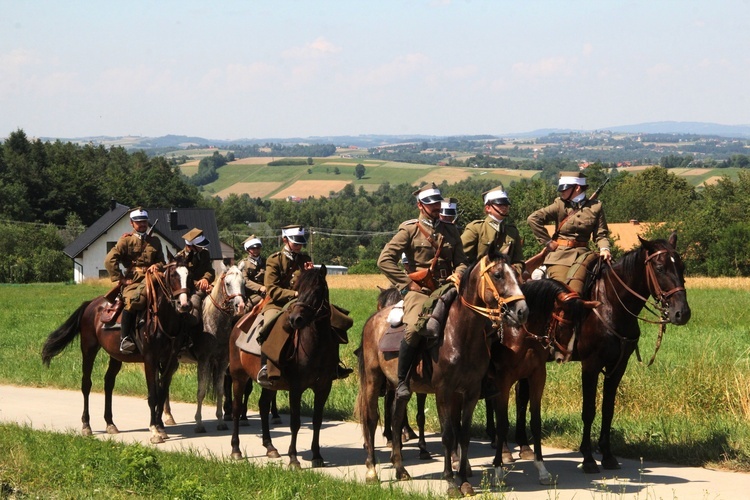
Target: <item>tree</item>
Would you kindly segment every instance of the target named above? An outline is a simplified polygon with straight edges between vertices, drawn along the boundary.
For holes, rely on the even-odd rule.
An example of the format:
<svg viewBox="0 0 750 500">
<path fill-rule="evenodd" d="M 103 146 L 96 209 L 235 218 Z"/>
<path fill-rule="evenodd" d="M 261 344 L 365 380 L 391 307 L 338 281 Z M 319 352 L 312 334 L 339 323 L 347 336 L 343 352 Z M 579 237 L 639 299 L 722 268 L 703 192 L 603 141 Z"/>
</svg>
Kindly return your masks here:
<svg viewBox="0 0 750 500">
<path fill-rule="evenodd" d="M 354 170 L 354 174 L 358 180 L 362 179 L 365 175 L 366 169 L 364 165 L 360 163 L 356 165 Z"/>
<path fill-rule="evenodd" d="M 338 166 L 337 166 L 335 167 L 334 168 L 334 174 L 336 175 L 340 175 L 340 170 Z"/>
</svg>

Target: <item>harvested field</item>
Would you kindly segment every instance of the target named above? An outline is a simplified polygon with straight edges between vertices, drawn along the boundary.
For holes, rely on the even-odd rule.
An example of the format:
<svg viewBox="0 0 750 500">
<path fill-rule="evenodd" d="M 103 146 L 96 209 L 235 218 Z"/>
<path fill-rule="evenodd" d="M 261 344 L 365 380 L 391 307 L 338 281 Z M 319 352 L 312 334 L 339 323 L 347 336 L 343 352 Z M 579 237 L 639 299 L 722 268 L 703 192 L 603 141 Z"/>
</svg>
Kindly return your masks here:
<svg viewBox="0 0 750 500">
<path fill-rule="evenodd" d="M 273 158 L 267 157 L 247 157 L 249 158 L 244 158 L 233 161 L 228 163 L 230 165 L 263 165 L 273 160 Z"/>
<path fill-rule="evenodd" d="M 708 173 L 714 169 L 702 168 L 694 168 L 690 169 L 687 169 L 683 171 L 680 175 L 687 176 L 697 176 L 704 175 Z"/>
<path fill-rule="evenodd" d="M 473 173 L 463 169 L 447 167 L 449 168 L 441 168 L 434 170 L 428 174 L 418 179 L 411 184 L 419 186 L 423 182 L 434 182 L 435 184 L 439 184 L 444 180 L 451 184 L 456 183 L 469 178 L 473 175 Z"/>
<path fill-rule="evenodd" d="M 280 182 L 239 182 L 215 194 L 221 198 L 226 198 L 231 194 L 235 194 L 239 195 L 246 194 L 253 198 L 261 197 L 262 198 L 266 196 L 271 192 L 278 188 L 283 184 Z"/>
<path fill-rule="evenodd" d="M 283 199 L 289 196 L 295 196 L 301 198 L 306 198 L 311 196 L 316 197 L 321 197 L 328 196 L 331 191 L 337 192 L 341 190 L 352 181 L 307 180 L 302 181 L 298 181 L 276 194 L 272 196 L 272 199 Z"/>
<path fill-rule="evenodd" d="M 197 159 L 196 160 L 192 160 L 184 163 L 180 166 L 182 167 L 198 167 L 201 160 Z"/>
<path fill-rule="evenodd" d="M 715 184 L 724 177 L 722 176 L 712 176 L 702 182 L 701 185 L 705 186 L 706 185 L 710 185 Z"/>
<path fill-rule="evenodd" d="M 716 278 L 702 277 L 688 277 L 686 280 L 686 288 L 691 289 L 723 289 L 746 290 L 750 289 L 750 277 L 720 277 Z"/>
<path fill-rule="evenodd" d="M 535 175 L 541 171 L 535 170 L 520 170 L 498 169 L 488 170 L 482 172 L 488 172 L 488 175 L 501 176 L 508 177 L 515 177 L 520 179 L 525 178 L 531 178 Z"/>
<path fill-rule="evenodd" d="M 380 274 L 366 275 L 333 275 L 329 274 L 326 278 L 330 288 L 341 289 L 374 289 L 377 287 L 386 288 L 390 287 L 390 283 L 386 277 Z"/>
</svg>

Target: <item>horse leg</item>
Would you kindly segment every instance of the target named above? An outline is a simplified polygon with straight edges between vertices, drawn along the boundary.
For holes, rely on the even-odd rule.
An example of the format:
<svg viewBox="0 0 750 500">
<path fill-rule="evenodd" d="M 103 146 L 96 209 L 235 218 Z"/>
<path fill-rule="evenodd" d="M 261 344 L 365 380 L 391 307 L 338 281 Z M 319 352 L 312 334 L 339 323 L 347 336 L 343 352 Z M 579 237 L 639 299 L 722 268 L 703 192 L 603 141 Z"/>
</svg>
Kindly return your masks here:
<svg viewBox="0 0 750 500">
<path fill-rule="evenodd" d="M 492 464 L 495 468 L 495 476 L 499 484 L 505 481 L 505 472 L 503 466 L 504 461 L 509 453 L 505 453 L 506 443 L 506 438 L 509 427 L 508 411 L 511 383 L 506 376 L 500 379 L 499 394 L 494 398 L 493 405 L 495 412 L 497 421 L 496 428 L 496 433 L 498 444 L 496 448 L 496 454 Z"/>
<path fill-rule="evenodd" d="M 174 423 L 174 420 L 171 415 L 171 409 L 169 406 L 169 391 L 171 384 L 172 378 L 178 367 L 178 361 L 176 356 L 170 355 L 162 371 L 157 372 L 158 401 L 156 409 L 157 425 L 157 431 L 164 440 L 168 439 L 168 435 L 165 428 L 163 417 L 165 408 L 169 408 L 169 412 L 169 417 Z"/>
<path fill-rule="evenodd" d="M 196 434 L 206 433 L 205 427 L 202 421 L 202 406 L 207 390 L 208 381 L 210 377 L 209 371 L 210 371 L 208 356 L 201 354 L 197 362 L 197 402 L 196 411 L 194 419 L 196 424 L 194 430 Z"/>
<path fill-rule="evenodd" d="M 534 455 L 529 445 L 528 436 L 526 430 L 527 412 L 527 408 L 529 404 L 530 396 L 529 382 L 528 379 L 522 379 L 517 382 L 515 390 L 516 398 L 516 420 L 515 441 L 519 448 L 519 458 L 526 460 L 530 460 L 534 459 Z"/>
<path fill-rule="evenodd" d="M 84 402 L 82 417 L 82 436 L 91 436 L 92 434 L 90 423 L 89 398 L 92 385 L 91 376 L 95 359 L 98 352 L 98 347 L 91 349 L 84 349 L 82 340 L 82 351 L 83 358 L 82 367 L 81 390 Z M 105 421 L 106 419 L 106 394 L 105 392 Z M 110 395 L 110 411 L 111 409 L 111 393 Z"/>
<path fill-rule="evenodd" d="M 271 423 L 277 425 L 282 423 L 282 421 L 278 411 L 277 404 L 277 397 L 278 393 L 275 393 L 271 403 L 270 414 L 271 412 Z M 247 403 L 245 403 L 245 408 L 247 408 Z"/>
<path fill-rule="evenodd" d="M 167 392 L 164 403 L 163 408 L 163 419 L 164 425 L 172 426 L 176 425 L 176 421 L 175 421 L 171 411 L 171 407 L 169 393 Z"/>
<path fill-rule="evenodd" d="M 468 481 L 468 477 L 472 475 L 468 457 L 468 450 L 471 434 L 471 427 L 474 410 L 478 399 L 478 395 L 471 399 L 465 394 L 461 397 L 463 404 L 460 413 L 461 418 L 460 423 L 459 439 L 460 453 L 460 466 L 458 472 L 459 479 L 461 484 L 460 489 L 460 493 L 464 496 L 473 496 L 475 493 L 473 488 Z"/>
<path fill-rule="evenodd" d="M 395 402 L 395 391 L 387 388 L 385 394 L 383 397 L 384 415 L 383 426 L 383 436 L 386 440 L 386 446 L 392 446 L 392 438 L 393 434 L 391 429 L 392 423 L 392 414 Z M 402 434 L 402 440 L 404 440 L 404 436 Z"/>
<path fill-rule="evenodd" d="M 106 370 L 104 381 L 105 403 L 104 419 L 107 425 L 106 430 L 107 434 L 117 434 L 120 432 L 113 421 L 112 402 L 112 397 L 116 378 L 122 366 L 122 362 L 110 356 L 107 372 Z"/>
<path fill-rule="evenodd" d="M 229 373 L 229 369 L 228 366 L 223 376 L 224 397 L 223 406 L 223 417 L 225 421 L 232 420 L 233 402 L 233 396 L 232 379 Z"/>
<path fill-rule="evenodd" d="M 364 368 L 367 362 L 366 355 L 360 354 L 359 365 L 360 363 L 359 391 L 356 404 L 362 429 L 366 456 L 366 483 L 379 483 L 379 479 L 377 474 L 374 442 L 379 420 L 379 395 L 383 380 L 377 371 Z M 386 416 L 392 410 L 387 405 L 384 409 Z"/>
<path fill-rule="evenodd" d="M 402 450 L 402 435 L 401 430 L 403 426 L 403 422 L 405 418 L 408 399 L 403 399 L 395 398 L 391 422 L 392 441 L 391 450 L 391 461 L 396 471 L 396 478 L 401 481 L 412 479 L 403 465 Z"/>
<path fill-rule="evenodd" d="M 599 371 L 596 367 L 593 369 L 584 369 L 582 364 L 582 412 L 583 430 L 580 451 L 583 456 L 582 468 L 585 473 L 599 473 L 599 468 L 592 455 L 591 431 L 596 411 L 596 395 Z"/>
<path fill-rule="evenodd" d="M 436 395 L 436 404 L 442 432 L 442 442 L 444 450 L 444 468 L 442 478 L 448 482 L 448 493 L 452 496 L 456 495 L 457 489 L 453 481 L 454 476 L 452 464 L 452 457 L 457 448 L 457 443 L 456 436 L 459 431 L 457 423 L 460 410 L 450 401 L 446 401 L 442 393 L 438 392 Z"/>
<path fill-rule="evenodd" d="M 224 391 L 223 378 L 224 372 L 222 367 L 228 365 L 228 360 L 224 359 L 221 363 L 211 363 L 212 379 L 212 384 L 213 384 L 216 401 L 216 411 L 215 415 L 217 420 L 217 431 L 225 431 L 229 429 L 223 418 L 223 402 L 225 395 Z"/>
<path fill-rule="evenodd" d="M 489 398 L 485 398 L 486 421 L 485 434 L 489 437 L 490 441 L 490 446 L 493 448 L 497 448 L 498 443 L 497 440 L 497 432 L 495 418 L 495 411 L 496 413 L 495 405 L 493 399 Z"/>
<path fill-rule="evenodd" d="M 620 363 L 622 369 L 618 368 L 615 372 L 611 373 L 609 377 L 605 377 L 603 384 L 602 409 L 602 418 L 600 436 L 598 442 L 599 450 L 602 454 L 601 465 L 606 470 L 613 470 L 620 469 L 620 465 L 617 459 L 612 453 L 610 440 L 612 423 L 614 414 L 616 396 L 618 387 L 624 374 L 625 368 L 627 364 L 627 357 Z"/>
<path fill-rule="evenodd" d="M 431 455 L 427 449 L 425 434 L 425 406 L 427 394 L 419 393 L 417 395 L 417 412 L 416 419 L 419 432 L 418 441 L 418 445 L 420 452 L 420 460 L 427 460 L 431 459 Z"/>
<path fill-rule="evenodd" d="M 238 460 L 243 458 L 239 446 L 239 426 L 240 416 L 242 409 L 242 396 L 246 386 L 251 384 L 250 380 L 244 369 L 240 366 L 239 370 L 233 370 L 230 377 L 228 372 L 225 378 L 225 384 L 228 376 L 232 384 L 232 388 L 231 392 L 233 396 L 232 401 L 232 412 L 233 428 L 231 440 L 231 457 Z"/>
<path fill-rule="evenodd" d="M 277 449 L 273 446 L 270 434 L 269 421 L 269 413 L 270 403 L 276 392 L 263 388 L 260 396 L 259 403 L 260 416 L 262 431 L 262 443 L 266 450 L 266 456 L 269 458 L 280 458 L 280 455 Z M 235 393 L 235 399 L 241 400 L 241 394 Z M 235 406 L 239 403 L 235 402 Z"/>
<path fill-rule="evenodd" d="M 252 379 L 248 379 L 248 381 L 245 387 L 244 391 L 241 396 L 241 413 L 240 415 L 241 425 L 245 426 L 249 425 L 248 420 L 247 414 L 248 410 L 248 405 L 249 397 L 253 389 Z M 275 396 L 272 402 L 272 407 L 274 406 Z"/>
<path fill-rule="evenodd" d="M 301 466 L 297 456 L 297 442 L 298 432 L 301 426 L 301 401 L 302 391 L 297 387 L 289 387 L 290 424 L 291 437 L 288 450 L 289 460 L 289 465 L 290 469 L 299 469 Z M 270 405 L 263 410 L 267 423 L 269 417 Z M 318 410 L 316 405 L 315 410 Z"/>
<path fill-rule="evenodd" d="M 538 472 L 540 484 L 547 485 L 552 484 L 552 479 L 544 464 L 541 439 L 542 433 L 541 410 L 541 406 L 544 388 L 546 381 L 546 367 L 542 364 L 536 371 L 529 380 L 530 390 L 530 419 L 531 430 L 534 442 L 534 464 Z"/>
<path fill-rule="evenodd" d="M 332 382 L 329 381 L 316 389 L 314 393 L 313 429 L 313 436 L 311 448 L 313 454 L 312 459 L 312 468 L 324 467 L 324 460 L 320 451 L 320 434 L 323 418 L 323 411 L 331 390 Z"/>
<path fill-rule="evenodd" d="M 151 432 L 150 442 L 153 444 L 159 444 L 164 442 L 164 438 L 158 433 L 158 425 L 157 408 L 160 403 L 158 392 L 158 370 L 155 365 L 159 363 L 154 363 L 150 356 L 144 356 L 144 371 L 147 385 L 148 395 L 147 399 L 150 413 L 150 419 L 149 428 Z"/>
</svg>

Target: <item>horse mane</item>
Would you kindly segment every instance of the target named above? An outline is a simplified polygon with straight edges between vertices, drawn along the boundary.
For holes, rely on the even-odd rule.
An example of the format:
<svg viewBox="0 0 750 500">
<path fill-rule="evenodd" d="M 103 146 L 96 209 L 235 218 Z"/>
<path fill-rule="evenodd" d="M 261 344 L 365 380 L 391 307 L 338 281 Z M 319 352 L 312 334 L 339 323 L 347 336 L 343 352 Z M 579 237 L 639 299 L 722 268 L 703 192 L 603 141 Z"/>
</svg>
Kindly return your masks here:
<svg viewBox="0 0 750 500">
<path fill-rule="evenodd" d="M 557 298 L 560 293 L 567 293 L 570 291 L 561 283 L 552 279 L 541 279 L 539 280 L 529 280 L 522 284 L 521 288 L 530 311 L 532 310 L 546 314 L 550 313 L 553 309 Z"/>
<path fill-rule="evenodd" d="M 397 303 L 402 300 L 401 292 L 397 288 L 393 287 L 382 289 L 378 287 L 380 291 L 377 300 L 377 310 L 383 309 L 383 308 Z"/>
<path fill-rule="evenodd" d="M 489 259 L 493 262 L 501 260 L 505 263 L 509 263 L 508 256 L 499 252 L 494 251 L 494 243 L 493 243 L 487 253 L 483 255 L 474 262 L 469 265 L 464 272 L 460 284 L 459 291 L 459 295 L 462 295 L 465 291 L 468 282 L 468 278 L 473 271 L 476 266 L 481 262 L 483 256 L 487 255 Z"/>
</svg>

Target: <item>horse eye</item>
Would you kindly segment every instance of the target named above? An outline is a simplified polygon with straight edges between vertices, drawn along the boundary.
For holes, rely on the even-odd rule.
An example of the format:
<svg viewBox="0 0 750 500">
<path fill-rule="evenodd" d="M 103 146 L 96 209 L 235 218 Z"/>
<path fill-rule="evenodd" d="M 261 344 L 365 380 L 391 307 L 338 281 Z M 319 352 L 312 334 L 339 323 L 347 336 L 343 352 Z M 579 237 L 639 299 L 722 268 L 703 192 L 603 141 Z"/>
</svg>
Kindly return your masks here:
<svg viewBox="0 0 750 500">
<path fill-rule="evenodd" d="M 664 269 L 665 269 L 664 265 L 660 264 L 657 264 L 655 267 L 656 271 L 660 273 L 664 273 Z"/>
</svg>

